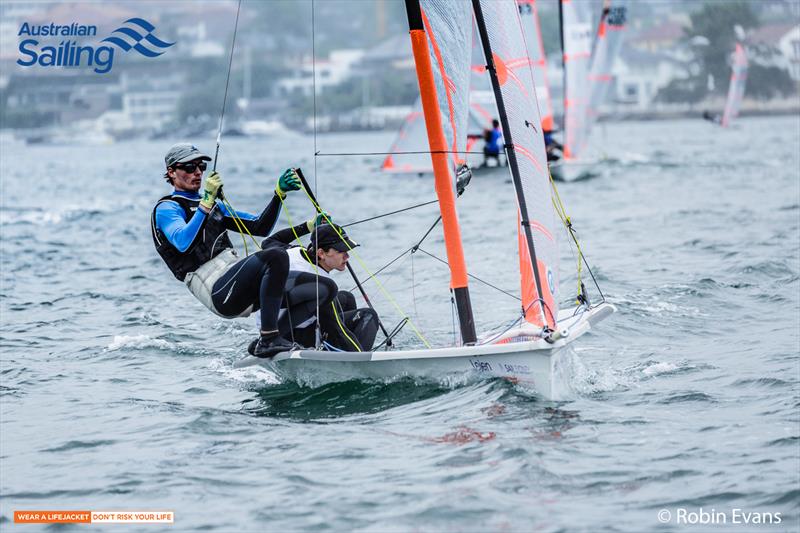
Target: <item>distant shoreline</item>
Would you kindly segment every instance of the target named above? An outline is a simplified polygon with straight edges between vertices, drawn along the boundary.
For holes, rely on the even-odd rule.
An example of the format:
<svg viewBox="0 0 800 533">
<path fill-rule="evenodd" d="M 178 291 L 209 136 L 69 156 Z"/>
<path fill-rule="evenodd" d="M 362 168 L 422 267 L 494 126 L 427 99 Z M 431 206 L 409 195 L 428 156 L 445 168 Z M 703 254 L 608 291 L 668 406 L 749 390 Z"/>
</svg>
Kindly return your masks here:
<svg viewBox="0 0 800 533">
<path fill-rule="evenodd" d="M 600 118 L 597 123 L 608 122 L 620 122 L 638 120 L 668 120 L 684 118 L 702 118 L 702 114 L 704 110 L 698 109 L 686 111 L 648 111 L 628 112 L 608 115 Z M 739 117 L 781 116 L 786 115 L 795 115 L 800 116 L 800 105 L 792 108 L 770 109 L 753 109 L 740 111 Z M 710 112 L 722 115 L 723 110 L 712 110 Z"/>
</svg>

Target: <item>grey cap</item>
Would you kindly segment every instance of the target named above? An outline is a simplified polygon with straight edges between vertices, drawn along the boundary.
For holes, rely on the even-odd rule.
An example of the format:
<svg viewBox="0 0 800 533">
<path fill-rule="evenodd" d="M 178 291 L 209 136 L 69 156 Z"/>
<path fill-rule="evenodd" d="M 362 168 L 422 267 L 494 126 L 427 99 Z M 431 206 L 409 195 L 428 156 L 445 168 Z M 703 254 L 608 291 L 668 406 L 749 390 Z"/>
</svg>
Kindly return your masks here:
<svg viewBox="0 0 800 533">
<path fill-rule="evenodd" d="M 200 159 L 211 161 L 211 157 L 203 153 L 195 146 L 189 143 L 179 143 L 172 146 L 167 153 L 165 157 L 165 162 L 167 167 L 171 167 L 177 163 L 183 163 Z"/>
</svg>

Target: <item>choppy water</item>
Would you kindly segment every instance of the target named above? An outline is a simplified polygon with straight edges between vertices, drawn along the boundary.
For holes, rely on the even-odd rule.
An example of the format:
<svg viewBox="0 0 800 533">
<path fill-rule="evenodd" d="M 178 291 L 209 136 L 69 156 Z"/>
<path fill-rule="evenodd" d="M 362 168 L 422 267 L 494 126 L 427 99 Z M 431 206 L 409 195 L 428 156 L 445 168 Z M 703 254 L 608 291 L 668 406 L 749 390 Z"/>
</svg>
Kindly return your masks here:
<svg viewBox="0 0 800 533">
<path fill-rule="evenodd" d="M 0 148 L 2 260 L 2 365 L 0 381 L 0 528 L 9 529 L 14 509 L 169 510 L 177 514 L 173 530 L 556 531 L 753 531 L 798 531 L 800 514 L 800 121 L 798 117 L 743 119 L 728 132 L 699 121 L 609 124 L 596 130 L 597 143 L 612 159 L 597 179 L 559 186 L 607 297 L 620 311 L 575 345 L 569 381 L 574 393 L 560 402 L 545 401 L 502 380 L 462 384 L 394 382 L 284 383 L 265 370 L 232 371 L 255 330 L 250 320 L 222 321 L 208 312 L 169 274 L 152 249 L 148 225 L 151 205 L 165 191 L 160 162 L 170 141 L 94 147 L 26 146 L 5 142 Z M 460 203 L 468 263 L 473 273 L 509 291 L 517 285 L 511 187 L 501 173 L 477 177 Z M 423 179 L 382 176 L 375 172 L 380 156 L 317 158 L 318 197 L 340 223 L 434 198 L 431 183 Z M 274 140 L 224 140 L 220 163 L 229 197 L 239 209 L 260 209 L 284 166 L 301 165 L 314 177 L 311 136 Z M 416 253 L 388 270 L 382 281 L 436 344 L 453 339 L 445 270 L 429 257 Z M 365 262 L 374 270 L 413 244 L 436 218 L 434 206 L 351 228 Z M 517 301 L 475 282 L 472 291 L 479 330 L 493 327 L 515 316 Z M 316 149 L 324 153 L 383 151 L 393 137 L 390 133 L 319 136 Z M 727 524 L 695 525 L 675 522 L 680 511 L 700 511 L 724 512 Z M 734 510 L 780 514 L 780 523 L 763 526 L 732 523 Z M 564 246 L 561 291 L 569 299 L 575 279 L 568 276 L 572 256 Z M 307 201 L 295 194 L 289 203 L 295 223 L 311 214 Z M 375 303 L 391 324 L 398 320 L 392 307 L 373 289 Z M 436 232 L 422 248 L 443 257 L 440 235 Z M 666 525 L 658 521 L 662 508 L 672 513 Z M 198 139 L 203 148 L 212 150 L 212 139 Z"/>
</svg>

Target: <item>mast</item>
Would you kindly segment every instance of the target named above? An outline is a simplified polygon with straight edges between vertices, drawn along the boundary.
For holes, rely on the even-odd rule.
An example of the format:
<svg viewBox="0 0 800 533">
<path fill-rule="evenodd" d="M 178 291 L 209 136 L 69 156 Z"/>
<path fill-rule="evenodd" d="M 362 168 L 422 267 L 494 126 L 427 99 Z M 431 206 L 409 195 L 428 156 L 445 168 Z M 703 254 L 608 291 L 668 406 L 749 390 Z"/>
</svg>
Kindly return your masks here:
<svg viewBox="0 0 800 533">
<path fill-rule="evenodd" d="M 555 326 L 556 316 L 551 316 L 553 322 L 548 322 L 544 308 L 545 298 L 543 292 L 529 216 L 515 146 L 498 75 L 494 57 L 482 9 L 479 0 L 472 0 L 476 23 L 482 43 L 495 97 L 500 121 L 502 128 L 509 168 L 511 172 L 519 207 L 520 224 L 524 231 L 525 239 L 530 257 L 532 270 L 536 287 L 542 324 L 545 326 L 551 323 Z M 538 131 L 540 124 L 532 124 L 533 128 Z"/>
<path fill-rule="evenodd" d="M 435 188 L 441 212 L 449 267 L 451 274 L 450 286 L 454 295 L 459 321 L 462 343 L 467 344 L 473 343 L 477 340 L 469 292 L 466 265 L 461 242 L 460 229 L 455 208 L 454 179 L 452 178 L 448 157 L 449 148 L 445 137 L 428 41 L 419 0 L 405 0 L 411 39 L 431 155 L 435 181 Z"/>
</svg>

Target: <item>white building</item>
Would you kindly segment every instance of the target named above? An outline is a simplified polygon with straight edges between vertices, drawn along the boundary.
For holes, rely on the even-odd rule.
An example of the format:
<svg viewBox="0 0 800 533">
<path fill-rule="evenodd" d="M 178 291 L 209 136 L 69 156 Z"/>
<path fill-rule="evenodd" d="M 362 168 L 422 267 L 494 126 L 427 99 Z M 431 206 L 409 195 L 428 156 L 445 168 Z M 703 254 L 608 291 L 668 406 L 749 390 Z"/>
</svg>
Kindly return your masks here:
<svg viewBox="0 0 800 533">
<path fill-rule="evenodd" d="M 644 111 L 649 109 L 660 89 L 664 88 L 674 79 L 683 79 L 688 78 L 687 65 L 668 54 L 646 52 L 633 48 L 623 48 L 620 55 L 617 59 L 613 71 L 615 82 L 614 88 L 609 100 L 619 103 L 618 109 L 629 109 L 635 111 Z"/>
<path fill-rule="evenodd" d="M 276 96 L 283 97 L 300 92 L 307 96 L 312 94 L 312 90 L 316 85 L 316 93 L 320 94 L 325 88 L 337 85 L 346 79 L 352 74 L 353 66 L 360 61 L 364 54 L 364 50 L 349 50 L 345 49 L 332 51 L 329 59 L 325 60 L 318 59 L 314 62 L 309 58 L 303 61 L 298 73 L 294 77 L 281 79 L 275 87 Z"/>
<path fill-rule="evenodd" d="M 793 80 L 800 81 L 800 24 L 773 24 L 763 26 L 752 32 L 748 37 L 748 43 L 763 53 L 770 50 L 777 51 L 777 56 L 773 58 L 772 64 L 779 67 L 786 69 Z"/>
</svg>

